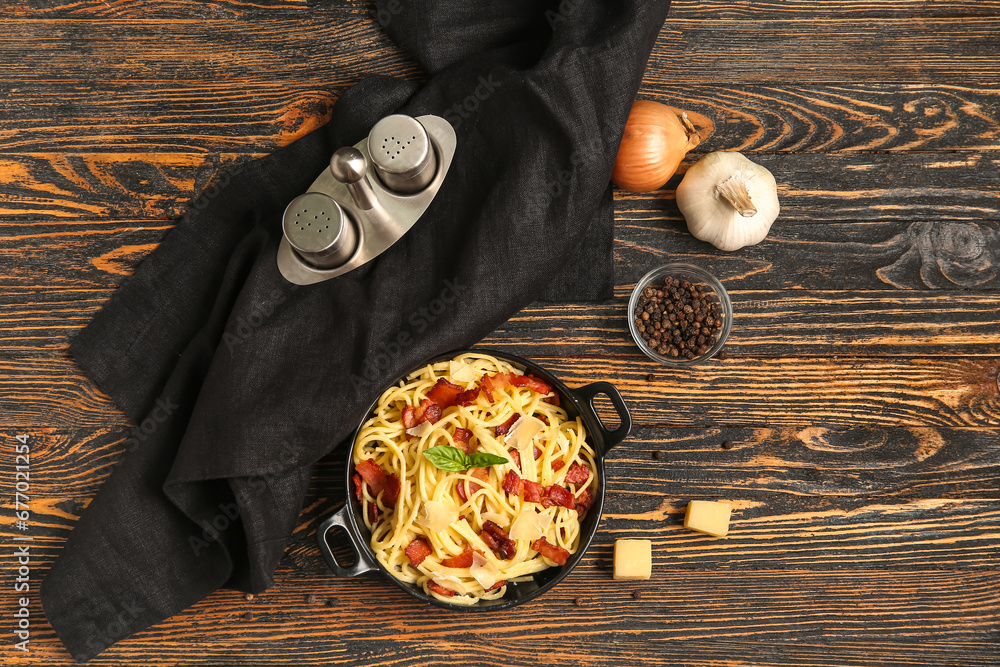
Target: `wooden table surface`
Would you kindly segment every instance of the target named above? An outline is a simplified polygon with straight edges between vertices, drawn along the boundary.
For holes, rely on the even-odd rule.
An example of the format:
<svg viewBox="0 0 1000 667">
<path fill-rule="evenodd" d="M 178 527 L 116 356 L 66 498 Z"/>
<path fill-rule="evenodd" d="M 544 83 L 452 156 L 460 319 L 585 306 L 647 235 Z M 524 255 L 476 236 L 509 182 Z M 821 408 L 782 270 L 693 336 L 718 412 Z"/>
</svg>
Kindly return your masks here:
<svg viewBox="0 0 1000 667">
<path fill-rule="evenodd" d="M 690 237 L 673 199 L 677 176 L 658 194 L 616 194 L 617 297 L 612 304 L 534 304 L 491 335 L 484 344 L 536 359 L 574 385 L 601 379 L 616 382 L 635 414 L 635 431 L 608 459 L 608 503 L 595 544 L 572 575 L 541 599 L 506 612 L 468 615 L 426 607 L 374 575 L 341 581 L 330 577 L 314 543 L 315 528 L 341 497 L 339 453 L 322 462 L 273 589 L 253 599 L 225 590 L 104 652 L 93 664 L 261 663 L 399 665 L 999 665 L 1000 647 L 1000 0 L 848 0 L 811 2 L 675 0 L 651 59 L 640 94 L 684 109 L 709 135 L 682 169 L 709 150 L 739 150 L 774 172 L 783 210 L 765 243 L 726 254 Z M 30 436 L 31 582 L 38 583 L 124 448 L 130 425 L 67 356 L 67 345 L 214 176 L 289 142 L 325 122 L 337 94 L 372 71 L 422 78 L 417 66 L 382 34 L 367 2 L 136 0 L 6 0 L 0 21 L 0 434 L 3 545 L 0 579 L 0 661 L 54 665 L 71 660 L 50 629 L 32 588 L 30 653 L 14 650 L 15 511 L 15 436 Z M 670 371 L 644 358 L 625 331 L 625 297 L 642 273 L 668 260 L 688 260 L 716 272 L 732 295 L 736 315 L 726 357 L 697 370 Z M 616 538 L 649 538 L 654 544 L 654 577 L 638 584 L 611 581 L 611 552 Z M 728 499 L 735 505 L 730 537 L 716 540 L 682 528 L 683 510 L 691 499 Z"/>
</svg>

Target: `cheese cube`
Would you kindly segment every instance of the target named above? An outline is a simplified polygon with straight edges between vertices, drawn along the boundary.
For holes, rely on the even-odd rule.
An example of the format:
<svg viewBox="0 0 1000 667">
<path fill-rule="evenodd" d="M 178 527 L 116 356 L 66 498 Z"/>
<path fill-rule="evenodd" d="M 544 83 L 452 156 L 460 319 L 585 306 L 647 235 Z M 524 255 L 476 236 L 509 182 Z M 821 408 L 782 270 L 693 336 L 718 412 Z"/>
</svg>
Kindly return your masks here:
<svg viewBox="0 0 1000 667">
<path fill-rule="evenodd" d="M 618 580 L 648 580 L 651 576 L 651 540 L 632 540 L 620 539 L 615 541 L 614 554 L 614 572 L 613 579 Z"/>
<path fill-rule="evenodd" d="M 725 537 L 728 532 L 731 510 L 731 504 L 723 502 L 705 501 L 696 500 L 690 502 L 686 511 L 684 526 L 689 529 L 718 537 Z"/>
</svg>

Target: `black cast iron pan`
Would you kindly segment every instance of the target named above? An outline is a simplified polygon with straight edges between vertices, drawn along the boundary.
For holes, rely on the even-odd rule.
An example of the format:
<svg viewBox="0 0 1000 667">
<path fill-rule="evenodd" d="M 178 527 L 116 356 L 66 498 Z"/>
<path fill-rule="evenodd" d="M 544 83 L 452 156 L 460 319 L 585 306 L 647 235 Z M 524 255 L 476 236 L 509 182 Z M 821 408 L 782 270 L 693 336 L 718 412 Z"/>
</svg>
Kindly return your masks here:
<svg viewBox="0 0 1000 667">
<path fill-rule="evenodd" d="M 372 570 L 379 570 L 383 576 L 418 599 L 440 607 L 468 611 L 505 609 L 532 599 L 556 585 L 581 561 L 597 530 L 603 509 L 606 485 L 604 458 L 609 451 L 628 436 L 632 425 L 631 416 L 618 390 L 609 382 L 598 382 L 572 389 L 539 365 L 519 357 L 488 349 L 468 349 L 442 354 L 421 364 L 379 391 L 351 439 L 346 453 L 345 480 L 346 503 L 320 525 L 317 534 L 320 549 L 330 569 L 339 577 L 353 577 Z M 596 452 L 597 486 L 593 502 L 582 522 L 580 546 L 564 566 L 550 568 L 535 575 L 531 581 L 509 583 L 504 597 L 494 600 L 483 600 L 472 606 L 450 604 L 426 594 L 420 586 L 403 582 L 392 576 L 376 558 L 370 547 L 370 534 L 362 518 L 362 507 L 351 492 L 352 458 L 353 445 L 362 426 L 369 418 L 383 392 L 426 365 L 450 360 L 464 353 L 488 354 L 505 361 L 525 372 L 538 376 L 551 384 L 560 396 L 561 404 L 570 419 L 580 416 L 587 431 L 588 441 Z M 327 538 L 329 531 L 335 527 L 343 528 L 358 559 L 352 567 L 343 567 L 337 562 Z M 620 425 L 614 430 L 606 429 L 595 411 L 594 398 L 602 394 L 609 398 L 620 418 Z"/>
</svg>

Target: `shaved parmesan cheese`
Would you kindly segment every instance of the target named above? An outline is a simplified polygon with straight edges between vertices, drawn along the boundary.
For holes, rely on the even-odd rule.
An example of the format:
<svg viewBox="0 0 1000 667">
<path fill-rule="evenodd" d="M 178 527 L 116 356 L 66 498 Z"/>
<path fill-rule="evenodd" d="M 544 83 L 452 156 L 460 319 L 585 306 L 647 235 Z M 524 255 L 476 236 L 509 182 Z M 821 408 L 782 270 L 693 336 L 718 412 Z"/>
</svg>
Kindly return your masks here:
<svg viewBox="0 0 1000 667">
<path fill-rule="evenodd" d="M 509 519 L 507 516 L 492 512 L 485 512 L 480 516 L 485 520 L 493 521 L 493 522 L 502 527 L 505 528 L 509 525 Z"/>
<path fill-rule="evenodd" d="M 406 434 L 411 436 L 422 437 L 432 431 L 435 426 L 429 422 L 425 421 L 417 425 L 406 430 Z"/>
<path fill-rule="evenodd" d="M 464 595 L 466 591 L 465 587 L 460 580 L 449 575 L 434 573 L 432 581 L 443 588 L 453 591 L 460 595 Z"/>
<path fill-rule="evenodd" d="M 454 382 L 468 383 L 477 380 L 476 370 L 474 366 L 454 361 L 449 361 L 449 374 Z"/>
<path fill-rule="evenodd" d="M 470 574 L 484 589 L 488 589 L 496 583 L 499 572 L 498 568 L 489 560 L 477 552 L 473 552 L 473 562 L 469 569 Z"/>
<path fill-rule="evenodd" d="M 551 516 L 537 513 L 532 508 L 528 507 L 521 511 L 512 524 L 509 533 L 509 538 L 515 540 L 520 539 L 533 541 L 543 536 L 545 530 L 551 522 Z"/>
<path fill-rule="evenodd" d="M 435 501 L 425 501 L 422 505 L 418 516 L 415 520 L 415 522 L 433 532 L 441 532 L 448 528 L 448 526 L 458 518 L 458 514 L 455 508 L 443 502 Z"/>
<path fill-rule="evenodd" d="M 507 436 L 505 442 L 507 444 L 511 444 L 520 450 L 524 445 L 529 444 L 544 427 L 544 423 L 540 420 L 534 417 L 522 417 L 515 422 Z"/>
</svg>

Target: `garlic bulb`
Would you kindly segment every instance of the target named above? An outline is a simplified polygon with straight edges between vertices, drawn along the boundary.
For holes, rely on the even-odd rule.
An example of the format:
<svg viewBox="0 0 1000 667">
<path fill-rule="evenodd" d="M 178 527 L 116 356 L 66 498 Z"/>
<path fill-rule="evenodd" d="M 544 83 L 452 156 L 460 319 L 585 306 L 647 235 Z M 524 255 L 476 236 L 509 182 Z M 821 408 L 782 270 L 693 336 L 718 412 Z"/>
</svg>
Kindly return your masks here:
<svg viewBox="0 0 1000 667">
<path fill-rule="evenodd" d="M 704 157 L 687 171 L 676 191 L 676 201 L 692 235 L 701 240 L 709 242 L 721 250 L 730 251 L 758 243 L 764 239 L 780 210 L 775 179 L 767 169 L 754 163 L 738 152 L 714 152 Z"/>
</svg>

